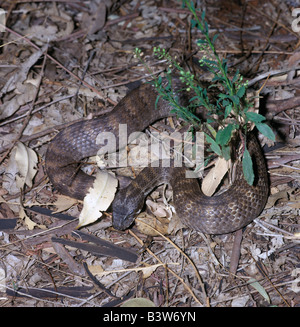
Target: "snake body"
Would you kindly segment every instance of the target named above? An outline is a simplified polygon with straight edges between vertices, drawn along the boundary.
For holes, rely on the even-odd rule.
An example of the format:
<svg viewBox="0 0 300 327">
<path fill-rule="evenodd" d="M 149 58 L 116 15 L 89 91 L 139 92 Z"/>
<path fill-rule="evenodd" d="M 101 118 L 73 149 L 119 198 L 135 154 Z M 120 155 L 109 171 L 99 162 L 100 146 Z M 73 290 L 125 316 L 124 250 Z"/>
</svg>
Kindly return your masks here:
<svg viewBox="0 0 300 327">
<path fill-rule="evenodd" d="M 245 226 L 258 216 L 265 206 L 268 194 L 268 178 L 264 158 L 256 138 L 252 133 L 247 136 L 247 146 L 254 163 L 256 179 L 251 187 L 243 177 L 242 165 L 238 162 L 235 180 L 228 190 L 217 196 L 208 197 L 203 194 L 196 179 L 187 179 L 185 175 L 186 169 L 182 167 L 146 167 L 129 185 L 118 192 L 112 204 L 113 218 L 113 226 L 118 229 L 124 230 L 132 224 L 138 212 L 142 209 L 145 198 L 156 186 L 165 182 L 172 186 L 174 206 L 178 215 L 184 224 L 192 229 L 210 234 L 223 234 L 237 230 Z M 129 136 L 132 132 L 142 131 L 148 126 L 159 119 L 170 116 L 171 106 L 164 100 L 160 98 L 157 103 L 157 94 L 152 85 L 148 84 L 143 84 L 126 95 L 111 112 L 90 120 L 80 121 L 69 126 L 57 134 L 48 147 L 45 160 L 46 170 L 51 182 L 60 193 L 82 200 L 94 182 L 94 177 L 86 174 L 78 168 L 78 162 L 84 158 L 95 155 L 100 147 L 96 141 L 98 133 L 113 132 L 116 137 L 116 143 L 119 144 L 119 124 L 127 124 L 127 131 Z M 188 104 L 184 92 L 178 92 L 179 101 L 183 104 Z M 182 87 L 181 83 L 175 79 L 173 85 L 175 92 Z"/>
</svg>

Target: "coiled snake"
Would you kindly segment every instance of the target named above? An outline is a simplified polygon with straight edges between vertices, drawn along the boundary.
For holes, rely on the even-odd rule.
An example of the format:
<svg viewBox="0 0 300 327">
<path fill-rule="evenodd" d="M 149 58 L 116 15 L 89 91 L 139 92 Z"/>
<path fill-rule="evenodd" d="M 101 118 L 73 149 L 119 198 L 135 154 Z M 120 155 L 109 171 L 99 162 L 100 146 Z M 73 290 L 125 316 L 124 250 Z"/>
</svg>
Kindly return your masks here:
<svg viewBox="0 0 300 327">
<path fill-rule="evenodd" d="M 218 196 L 206 197 L 201 191 L 197 180 L 185 178 L 185 168 L 156 168 L 146 167 L 129 186 L 119 191 L 112 205 L 114 227 L 122 230 L 128 228 L 133 222 L 138 212 L 142 209 L 146 195 L 157 185 L 166 182 L 172 186 L 174 206 L 178 215 L 184 224 L 192 229 L 210 234 L 223 234 L 237 230 L 245 226 L 258 216 L 265 206 L 268 194 L 268 178 L 264 158 L 256 138 L 251 132 L 247 138 L 247 146 L 254 163 L 256 177 L 254 183 L 251 187 L 243 177 L 242 165 L 238 162 L 235 180 L 228 190 Z M 93 183 L 94 177 L 87 175 L 78 168 L 78 162 L 84 158 L 95 155 L 99 149 L 96 140 L 98 134 L 104 132 L 111 132 L 115 134 L 117 144 L 119 144 L 118 134 L 119 124 L 127 124 L 128 135 L 134 132 L 143 130 L 152 123 L 164 117 L 171 116 L 170 112 L 171 106 L 165 101 L 160 98 L 156 106 L 157 94 L 151 84 L 144 84 L 132 91 L 119 102 L 112 111 L 94 119 L 74 123 L 57 134 L 48 147 L 45 160 L 46 170 L 51 182 L 58 191 L 71 197 L 82 200 Z M 175 88 L 181 88 L 180 81 L 174 80 Z M 186 99 L 182 96 L 181 102 L 186 103 Z"/>
</svg>

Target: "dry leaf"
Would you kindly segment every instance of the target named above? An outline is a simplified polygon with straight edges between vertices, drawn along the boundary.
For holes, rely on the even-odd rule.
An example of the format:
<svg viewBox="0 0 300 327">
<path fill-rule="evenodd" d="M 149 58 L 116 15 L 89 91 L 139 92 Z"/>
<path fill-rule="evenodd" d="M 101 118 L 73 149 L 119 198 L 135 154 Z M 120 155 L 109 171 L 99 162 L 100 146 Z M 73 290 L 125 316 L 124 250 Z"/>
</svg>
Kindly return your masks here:
<svg viewBox="0 0 300 327">
<path fill-rule="evenodd" d="M 265 207 L 267 209 L 273 207 L 278 200 L 281 199 L 288 199 L 288 195 L 287 191 L 282 191 L 278 192 L 269 196 L 267 203 Z"/>
<path fill-rule="evenodd" d="M 162 218 L 171 218 L 172 216 L 172 211 L 170 206 L 162 202 L 156 202 L 149 200 L 147 200 L 146 203 L 147 207 L 149 208 L 151 212 L 155 217 Z"/>
<path fill-rule="evenodd" d="M 74 23 L 70 16 L 65 13 L 64 11 L 60 10 L 60 16 L 57 16 L 56 9 L 53 7 L 44 11 L 45 17 L 51 17 L 52 24 L 43 24 L 29 26 L 26 30 L 22 31 L 30 38 L 35 39 L 38 43 L 42 44 L 44 42 L 48 43 L 54 40 L 70 35 L 74 29 Z M 59 28 L 59 25 L 62 24 L 62 20 L 64 24 L 63 28 Z"/>
<path fill-rule="evenodd" d="M 142 233 L 146 235 L 153 236 L 159 236 L 160 234 L 154 231 L 156 230 L 165 236 L 168 232 L 169 223 L 169 219 L 165 218 L 160 218 L 152 216 L 149 215 L 145 213 L 142 213 L 138 215 L 138 216 L 135 220 L 135 224 L 138 230 Z M 152 226 L 150 227 L 146 226 L 148 225 Z M 154 228 L 155 230 L 151 229 Z"/>
<path fill-rule="evenodd" d="M 5 168 L 5 173 L 2 178 L 3 179 L 2 186 L 5 190 L 7 190 L 9 194 L 15 194 L 21 190 L 17 187 L 15 180 L 18 173 L 18 168 L 16 163 L 15 156 L 17 150 L 15 146 L 11 152 L 9 159 Z"/>
<path fill-rule="evenodd" d="M 223 158 L 218 158 L 218 159 L 215 165 L 209 172 L 205 178 L 203 179 L 202 186 L 202 190 L 204 194 L 208 196 L 212 196 L 219 185 L 224 176 L 228 170 L 228 162 Z"/>
<path fill-rule="evenodd" d="M 91 265 L 93 266 L 88 266 L 89 271 L 94 275 L 102 276 L 100 275 L 104 274 L 104 270 L 102 266 L 100 265 Z"/>
<path fill-rule="evenodd" d="M 23 84 L 18 82 L 15 91 L 16 95 L 10 100 L 5 102 L 5 103 L 0 105 L 0 118 L 1 120 L 14 114 L 21 106 L 26 104 L 27 103 L 32 101 L 36 92 L 36 87 L 33 85 L 29 83 L 30 84 Z"/>
<path fill-rule="evenodd" d="M 47 47 L 48 49 L 48 43 L 41 48 L 41 50 L 35 52 L 23 62 L 20 68 L 16 74 L 14 74 L 9 78 L 7 80 L 4 86 L 0 91 L 0 97 L 1 97 L 5 94 L 16 89 L 17 88 L 18 89 L 15 93 L 23 94 L 22 93 L 25 93 L 20 90 L 22 87 L 22 83 L 26 80 L 27 76 L 28 73 L 31 68 L 46 50 Z M 7 107 L 7 102 L 1 105 L 0 106 L 0 119 L 3 119 L 12 115 L 15 112 L 11 112 Z M 17 106 L 16 110 L 19 108 Z"/>
<path fill-rule="evenodd" d="M 89 189 L 89 193 L 85 196 L 84 201 L 83 208 L 80 214 L 79 219 L 79 223 L 77 227 L 78 228 L 94 222 L 102 216 L 102 212 L 108 209 L 114 198 L 116 190 L 118 183 L 118 181 L 112 174 L 105 171 L 98 171 L 93 186 Z"/>
<path fill-rule="evenodd" d="M 74 205 L 76 202 L 77 204 L 77 200 L 67 196 L 61 195 L 57 195 L 57 199 L 55 202 L 51 203 L 51 205 L 55 205 L 57 209 L 57 210 L 52 213 L 57 213 L 62 212 L 68 209 Z"/>
<path fill-rule="evenodd" d="M 155 307 L 155 304 L 151 301 L 149 299 L 141 298 L 133 298 L 123 303 L 120 307 Z"/>
<path fill-rule="evenodd" d="M 41 225 L 34 222 L 28 217 L 22 206 L 20 206 L 19 213 L 19 217 L 22 219 L 24 219 L 24 221 L 27 226 L 29 230 L 32 230 L 36 227 L 43 229 L 46 229 L 46 227 L 45 225 Z"/>
<path fill-rule="evenodd" d="M 143 277 L 145 279 L 151 276 L 152 273 L 160 266 L 161 266 L 161 264 L 158 264 L 154 265 L 148 265 L 142 269 Z"/>
<path fill-rule="evenodd" d="M 131 268 L 125 269 L 121 269 L 106 271 L 103 270 L 102 267 L 97 265 L 97 266 L 88 265 L 88 267 L 91 273 L 100 277 L 103 276 L 113 273 L 121 273 L 131 271 L 137 272 L 141 271 L 143 274 L 143 278 L 146 278 L 150 276 L 158 267 L 163 266 L 165 265 L 163 264 L 154 264 L 156 265 L 151 265 L 144 267 Z M 177 265 L 179 264 L 177 263 L 171 263 Z"/>
<path fill-rule="evenodd" d="M 179 218 L 177 214 L 173 214 L 172 218 L 169 223 L 168 228 L 167 235 L 174 234 L 176 234 L 177 231 L 185 227 L 186 227 L 182 222 L 180 218 Z"/>
<path fill-rule="evenodd" d="M 32 186 L 32 181 L 37 171 L 36 167 L 38 160 L 36 153 L 31 149 L 27 147 L 22 143 L 18 142 L 16 146 L 16 149 L 15 158 L 19 172 L 19 177 L 18 175 L 14 176 L 16 177 L 16 181 L 18 188 L 22 188 L 25 184 L 29 187 L 31 188 Z"/>
</svg>

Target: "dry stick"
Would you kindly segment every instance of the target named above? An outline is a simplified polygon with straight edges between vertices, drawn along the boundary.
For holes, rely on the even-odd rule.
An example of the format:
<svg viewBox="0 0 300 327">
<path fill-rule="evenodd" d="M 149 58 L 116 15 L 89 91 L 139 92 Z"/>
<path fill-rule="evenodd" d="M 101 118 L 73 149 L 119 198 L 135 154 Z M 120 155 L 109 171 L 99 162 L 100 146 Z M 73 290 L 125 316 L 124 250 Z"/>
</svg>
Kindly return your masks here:
<svg viewBox="0 0 300 327">
<path fill-rule="evenodd" d="M 33 114 L 46 108 L 54 104 L 67 99 L 71 98 L 76 94 L 71 94 L 52 101 L 33 110 L 32 113 Z M 0 127 L 4 125 L 6 125 L 18 120 L 26 117 L 27 114 L 23 114 L 16 117 L 9 119 L 11 120 L 6 120 L 0 123 Z"/>
<path fill-rule="evenodd" d="M 137 12 L 135 13 L 129 14 L 125 16 L 109 21 L 107 21 L 104 27 L 105 30 L 108 26 L 117 24 L 125 20 L 127 20 L 135 18 L 139 16 L 139 13 Z"/>
<path fill-rule="evenodd" d="M 27 126 L 28 123 L 31 118 L 31 116 L 34 106 L 35 103 L 40 89 L 40 87 L 44 73 L 45 65 L 47 56 L 45 54 L 41 70 L 39 77 L 38 85 L 31 104 L 28 112 L 24 121 L 21 129 L 18 134 L 16 141 L 14 143 L 18 140 L 19 140 L 22 135 L 24 130 Z"/>
<path fill-rule="evenodd" d="M 142 81 L 140 80 L 144 77 L 137 77 L 139 78 L 132 79 L 127 81 L 114 84 L 110 85 L 104 86 L 101 87 L 101 90 L 117 87 L 122 86 L 135 82 Z M 160 73 L 165 71 L 165 69 L 161 69 L 159 70 L 154 72 L 150 74 L 150 73 L 145 74 L 145 78 L 160 74 Z M 109 102 L 115 105 L 117 103 L 113 103 L 112 101 Z"/>
<path fill-rule="evenodd" d="M 290 304 L 285 299 L 278 289 L 271 280 L 267 274 L 264 270 L 265 269 L 260 269 L 259 270 L 269 282 L 272 288 L 277 292 L 280 297 L 289 308 L 290 306 Z M 257 261 L 253 256 L 251 252 L 249 252 L 250 255 L 256 264 L 257 267 L 259 268 L 259 265 Z"/>
<path fill-rule="evenodd" d="M 7 244 L 0 245 L 0 250 L 3 250 L 8 247 L 22 242 L 26 242 L 26 240 L 37 237 L 39 237 L 44 234 L 50 234 L 52 230 L 53 231 L 58 230 L 69 224 L 72 224 L 77 218 L 73 219 L 75 220 L 71 220 L 64 223 L 60 225 L 50 228 L 51 229 L 42 230 L 39 232 L 34 233 L 25 237 L 25 239 L 19 239 L 15 241 L 11 241 L 10 243 L 5 243 Z M 19 202 L 18 204 L 14 203 L 15 204 L 19 206 L 20 206 Z M 23 254 L 21 255 L 25 256 L 27 255 Z M 68 273 L 66 273 L 70 275 L 72 274 Z M 45 264 L 46 266 L 46 263 Z"/>
<path fill-rule="evenodd" d="M 278 75 L 282 75 L 289 72 L 293 70 L 299 70 L 300 68 L 300 66 L 292 66 L 294 67 L 285 68 L 278 70 L 274 70 L 263 73 L 257 76 L 251 80 L 249 81 L 248 86 L 252 86 L 253 85 L 257 82 L 268 77 Z M 281 101 L 285 101 L 287 100 L 283 100 Z"/>
<path fill-rule="evenodd" d="M 82 78 L 79 84 L 75 95 L 76 97 L 77 98 L 79 91 L 84 79 L 87 72 L 88 66 L 89 68 L 90 63 L 94 56 L 96 52 L 95 50 L 92 50 L 85 68 L 83 72 Z"/>
<path fill-rule="evenodd" d="M 254 54 L 262 54 L 260 53 L 271 54 L 288 55 L 292 55 L 295 53 L 293 52 L 288 51 L 270 50 L 265 50 L 267 51 L 259 50 L 245 49 L 246 52 L 247 50 L 247 55 Z M 240 50 L 233 50 L 231 49 L 227 50 L 223 50 L 217 49 L 216 52 L 219 53 L 239 54 L 241 54 L 246 53 Z M 203 53 L 206 51 L 200 50 L 202 51 L 198 51 L 198 53 Z"/>
<path fill-rule="evenodd" d="M 138 11 L 139 6 L 140 8 L 140 4 L 141 0 L 138 0 L 133 10 L 133 13 L 136 14 L 136 13 L 139 14 Z M 133 17 L 135 16 L 131 17 L 127 19 L 126 20 L 122 28 L 124 29 L 122 30 L 125 30 L 132 19 L 136 17 Z"/>
<path fill-rule="evenodd" d="M 23 132 L 27 126 L 28 122 L 30 121 L 32 112 L 34 107 L 34 103 L 35 103 L 39 92 L 40 86 L 44 72 L 45 65 L 46 61 L 46 55 L 44 55 L 44 58 L 41 71 L 40 73 L 38 85 L 31 104 L 30 107 L 30 108 L 26 116 L 22 126 L 16 138 L 12 143 L 6 152 L 0 160 L 0 165 L 6 157 L 10 152 L 21 137 Z"/>
<path fill-rule="evenodd" d="M 157 233 L 161 236 L 166 240 L 181 253 L 183 254 L 192 266 L 196 273 L 196 275 L 202 288 L 205 299 L 206 305 L 209 306 L 209 298 L 208 298 L 206 293 L 204 284 L 198 270 L 192 260 L 173 242 L 167 237 L 154 228 L 150 225 L 140 220 L 140 222 L 148 227 Z M 168 267 L 167 266 L 168 271 L 169 271 L 182 281 L 186 287 L 186 285 L 183 281 L 173 270 Z M 160 263 L 162 263 L 159 258 L 157 258 L 147 247 L 147 251 L 150 251 L 154 256 Z M 191 293 L 196 300 L 196 298 L 195 296 L 189 288 L 188 289 Z M 129 231 L 131 235 L 133 235 L 135 238 L 135 234 L 130 231 Z M 198 299 L 197 298 L 197 302 L 200 303 Z"/>
<path fill-rule="evenodd" d="M 278 22 L 266 14 L 263 12 L 265 11 L 259 10 L 254 6 L 252 4 L 248 3 L 249 6 L 259 14 L 262 15 L 275 23 L 276 23 L 284 29 L 290 33 L 294 35 L 299 39 L 300 39 L 300 38 L 299 34 L 295 32 L 289 28 L 287 27 L 282 23 Z M 297 48 L 298 47 L 294 48 L 297 49 Z"/>
<path fill-rule="evenodd" d="M 196 296 L 190 288 L 184 281 L 181 277 L 177 275 L 174 271 L 163 263 L 149 248 L 146 248 L 147 252 L 152 256 L 160 263 L 164 266 L 166 266 L 166 269 L 173 274 L 176 278 L 180 280 L 183 285 L 192 296 L 196 302 L 202 305 L 203 305 Z M 129 233 L 142 245 L 144 245 L 142 241 L 130 230 L 129 229 Z M 152 228 L 149 224 L 148 226 Z M 155 231 L 157 232 L 156 229 Z M 209 306 L 208 304 L 207 306 Z"/>
<path fill-rule="evenodd" d="M 102 96 L 97 89 L 81 79 L 76 75 L 69 70 L 60 63 L 46 52 L 44 55 L 44 61 L 42 69 L 44 69 L 45 60 L 47 60 L 45 58 L 49 58 L 51 60 L 56 64 L 67 72 L 73 77 L 78 80 L 84 85 L 89 88 L 102 98 L 104 98 Z M 6 157 L 8 155 L 15 144 L 21 136 L 28 123 L 30 119 L 31 113 L 33 110 L 33 105 L 36 99 L 38 92 L 39 88 L 38 86 L 31 108 L 28 113 L 22 128 L 16 139 L 13 143 L 12 145 L 0 159 L 0 165 Z M 33 47 L 38 50 L 41 51 L 41 49 L 26 37 L 25 37 L 4 25 L 0 23 L 0 26 L 9 32 L 19 37 L 23 37 L 25 41 Z M 39 84 L 42 83 L 40 79 Z"/>
<path fill-rule="evenodd" d="M 273 25 L 270 32 L 267 37 L 263 51 L 259 56 L 259 58 L 255 61 L 254 65 L 257 61 L 257 63 L 256 67 L 255 72 L 257 72 L 261 63 L 264 53 L 269 47 L 270 46 L 269 42 L 270 38 L 272 35 L 278 23 L 277 24 L 280 15 L 280 11 L 279 11 L 277 16 L 276 21 Z M 248 68 L 248 72 L 252 69 L 253 65 L 251 65 L 249 70 Z"/>
<path fill-rule="evenodd" d="M 243 230 L 241 229 L 239 230 L 237 230 L 234 234 L 234 241 L 232 249 L 232 253 L 231 255 L 229 272 L 233 275 L 235 275 L 236 274 L 239 261 L 241 245 L 243 233 Z"/>
<path fill-rule="evenodd" d="M 91 282 L 89 278 L 76 274 L 65 271 L 63 271 L 47 263 L 43 262 L 38 259 L 35 259 L 36 262 L 42 266 L 45 266 L 52 270 L 65 275 L 69 277 L 74 279 L 74 276 L 77 276 L 81 278 L 83 284 L 84 282 L 89 283 Z M 60 295 L 64 297 L 70 298 L 78 301 L 82 301 L 82 299 L 74 297 L 70 295 L 61 293 L 56 293 L 55 291 L 43 289 L 44 292 L 54 293 Z M 22 256 L 27 258 L 29 257 L 26 253 L 20 252 L 16 250 L 9 250 L 9 254 L 11 252 L 15 253 L 20 256 Z M 40 299 L 38 300 L 50 302 L 49 301 L 39 298 L 37 299 Z M 12 242 L 8 244 L 5 245 L 9 245 L 17 242 Z M 31 297 L 33 297 L 32 296 L 25 294 L 26 296 Z M 6 288 L 11 289 L 10 287 L 6 286 Z M 22 292 L 18 292 L 19 294 L 23 294 Z M 20 243 L 23 240 L 19 240 Z"/>
<path fill-rule="evenodd" d="M 103 96 L 96 88 L 92 86 L 88 83 L 84 81 L 79 77 L 75 74 L 69 70 L 63 65 L 58 61 L 47 53 L 45 53 L 45 56 L 55 63 L 57 65 L 64 70 L 73 77 L 79 81 L 88 88 L 92 90 L 94 92 L 101 98 L 103 98 Z M 19 37 L 23 37 L 26 42 L 36 49 L 40 51 L 41 49 L 26 37 L 24 37 L 22 35 L 7 27 L 2 24 L 0 24 L 0 27 L 4 28 L 11 33 Z"/>
</svg>

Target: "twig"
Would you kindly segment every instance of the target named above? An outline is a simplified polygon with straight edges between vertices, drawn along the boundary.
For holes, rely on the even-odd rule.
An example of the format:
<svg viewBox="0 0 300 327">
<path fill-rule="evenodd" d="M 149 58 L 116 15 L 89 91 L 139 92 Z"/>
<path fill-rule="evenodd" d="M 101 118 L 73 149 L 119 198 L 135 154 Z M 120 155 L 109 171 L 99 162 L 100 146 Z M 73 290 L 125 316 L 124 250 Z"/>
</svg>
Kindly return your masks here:
<svg viewBox="0 0 300 327">
<path fill-rule="evenodd" d="M 21 129 L 18 134 L 17 139 L 18 141 L 21 137 L 23 132 L 27 126 L 28 123 L 31 118 L 32 113 L 40 88 L 41 83 L 44 73 L 45 66 L 46 60 L 46 55 L 45 53 L 43 62 L 39 76 L 38 87 L 37 85 L 36 90 L 31 104 L 26 116 L 25 121 L 24 121 Z"/>
<path fill-rule="evenodd" d="M 285 299 L 273 282 L 271 280 L 265 271 L 265 269 L 259 269 L 259 270 L 261 273 L 268 281 L 272 287 L 278 294 L 280 297 L 289 308 L 290 306 L 290 305 Z M 252 258 L 256 264 L 257 267 L 261 266 L 264 267 L 262 262 L 258 262 L 261 264 L 259 265 L 257 260 L 253 257 L 252 253 L 249 250 L 249 253 Z"/>
<path fill-rule="evenodd" d="M 54 58 L 47 53 L 45 55 L 52 61 L 57 65 L 64 70 L 74 78 L 79 81 L 82 82 L 83 85 L 95 92 L 102 100 L 103 96 L 97 89 L 86 82 L 84 81 L 79 77 L 75 74 L 69 70 L 62 64 Z M 0 27 L 4 28 L 11 33 L 19 37 L 22 37 L 22 35 L 7 27 L 2 24 L 0 24 Z M 26 37 L 24 37 L 24 40 L 33 47 L 37 50 L 41 51 L 39 50 L 42 50 L 30 40 Z"/>
<path fill-rule="evenodd" d="M 207 296 L 204 285 L 198 270 L 193 262 L 178 246 L 167 237 L 161 233 L 150 225 L 140 220 L 140 223 L 142 223 L 148 227 L 156 232 L 166 240 L 182 254 L 190 263 L 194 269 L 202 289 L 205 300 L 207 306 L 209 306 L 209 299 Z M 197 302 L 200 303 L 199 301 L 192 291 L 186 285 L 182 278 L 177 275 L 173 270 L 168 267 L 166 267 L 171 273 L 181 280 L 181 281 L 187 288 Z M 147 251 L 152 255 L 161 263 L 162 263 L 160 259 L 157 257 L 147 248 Z M 129 230 L 129 233 L 136 238 L 135 234 Z"/>
<path fill-rule="evenodd" d="M 107 22 L 104 27 L 105 30 L 108 26 L 109 26 L 117 24 L 125 20 L 131 19 L 135 18 L 139 16 L 139 13 L 137 12 L 135 13 L 134 13 L 127 15 L 121 17 L 113 20 L 107 21 Z"/>
<path fill-rule="evenodd" d="M 263 10 L 259 10 L 249 2 L 248 5 L 260 15 L 261 15 L 267 18 L 273 22 L 276 23 L 284 29 L 290 33 L 294 35 L 299 39 L 300 38 L 299 34 L 298 34 L 292 30 L 287 27 L 283 24 L 275 20 L 266 14 L 265 14 Z"/>
<path fill-rule="evenodd" d="M 234 275 L 235 275 L 237 270 L 240 254 L 242 238 L 243 234 L 243 230 L 241 229 L 234 233 L 234 242 L 233 244 L 231 258 L 230 263 L 230 267 L 229 272 Z"/>
<path fill-rule="evenodd" d="M 34 106 L 34 104 L 37 98 L 37 96 L 39 92 L 40 86 L 44 72 L 45 65 L 46 61 L 46 55 L 44 55 L 44 58 L 41 71 L 39 76 L 39 80 L 38 85 L 35 92 L 29 111 L 28 111 L 24 122 L 19 132 L 18 133 L 16 138 L 9 147 L 4 156 L 3 155 L 1 159 L 0 157 L 0 165 L 6 157 L 10 152 L 21 137 L 23 132 L 27 126 L 28 123 L 31 118 L 31 116 Z"/>
<path fill-rule="evenodd" d="M 61 98 L 54 100 L 40 107 L 33 110 L 32 109 L 32 114 L 33 114 L 46 108 L 61 101 L 71 98 L 76 94 L 70 94 L 72 95 L 65 96 Z M 24 114 L 13 118 L 9 120 L 6 120 L 0 123 L 0 127 L 11 123 L 20 119 L 25 118 L 27 114 Z"/>
<path fill-rule="evenodd" d="M 300 66 L 296 66 L 296 67 L 285 68 L 280 70 L 275 70 L 264 73 L 259 75 L 253 79 L 249 81 L 248 86 L 252 86 L 253 85 L 259 81 L 268 77 L 268 76 L 281 75 L 285 73 L 289 72 L 293 70 L 299 70 L 300 68 Z"/>
<path fill-rule="evenodd" d="M 76 97 L 77 98 L 79 91 L 84 79 L 87 72 L 88 66 L 89 68 L 90 63 L 94 56 L 96 52 L 97 51 L 93 50 L 90 55 L 84 70 L 83 72 L 82 79 L 79 84 L 75 95 Z"/>
</svg>

